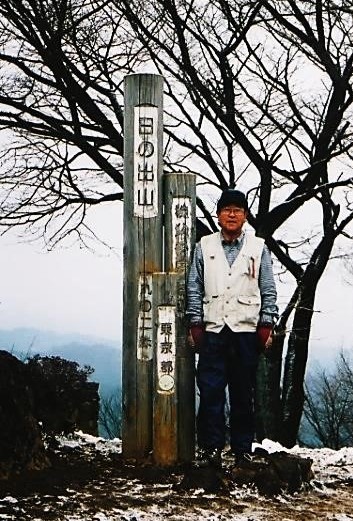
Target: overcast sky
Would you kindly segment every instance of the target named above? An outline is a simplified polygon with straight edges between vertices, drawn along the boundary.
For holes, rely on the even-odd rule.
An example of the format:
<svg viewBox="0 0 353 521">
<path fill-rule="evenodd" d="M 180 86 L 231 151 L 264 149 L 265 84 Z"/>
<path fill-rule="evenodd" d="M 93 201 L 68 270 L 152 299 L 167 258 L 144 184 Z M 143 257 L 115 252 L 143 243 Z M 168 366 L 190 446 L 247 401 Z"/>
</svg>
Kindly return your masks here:
<svg viewBox="0 0 353 521">
<path fill-rule="evenodd" d="M 95 223 L 95 229 L 111 246 L 115 247 L 115 253 L 97 244 L 95 253 L 78 247 L 58 248 L 51 252 L 46 252 L 42 243 L 29 244 L 21 243 L 14 233 L 5 236 L 0 239 L 0 329 L 9 329 L 20 327 L 30 327 L 63 332 L 74 332 L 93 335 L 110 339 L 121 339 L 122 304 L 122 204 L 118 202 L 95 210 L 91 218 Z"/>
</svg>

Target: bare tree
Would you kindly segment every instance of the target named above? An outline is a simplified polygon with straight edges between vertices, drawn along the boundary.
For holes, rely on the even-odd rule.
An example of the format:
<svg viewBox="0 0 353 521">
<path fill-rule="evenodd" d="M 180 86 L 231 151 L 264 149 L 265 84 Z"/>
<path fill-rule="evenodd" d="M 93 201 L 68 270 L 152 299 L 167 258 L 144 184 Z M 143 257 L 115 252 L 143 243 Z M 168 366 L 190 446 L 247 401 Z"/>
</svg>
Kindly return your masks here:
<svg viewBox="0 0 353 521">
<path fill-rule="evenodd" d="M 315 372 L 313 376 L 309 375 L 305 388 L 304 419 L 307 425 L 303 433 L 304 440 L 308 439 L 308 444 L 317 444 L 337 450 L 346 446 L 353 446 L 353 418 L 352 414 L 353 406 L 353 367 L 348 357 L 342 351 L 335 365 L 331 372 L 321 369 Z"/>
<path fill-rule="evenodd" d="M 317 285 L 334 250 L 336 239 L 347 233 L 352 216 L 350 196 L 352 151 L 352 37 L 352 1 L 315 0 L 218 0 L 118 0 L 0 0 L 0 59 L 5 66 L 0 77 L 0 126 L 9 136 L 2 153 L 0 223 L 6 228 L 19 225 L 44 234 L 54 243 L 70 232 L 84 241 L 86 232 L 84 217 L 89 206 L 122 198 L 121 158 L 123 153 L 121 95 L 122 75 L 133 71 L 146 60 L 165 77 L 166 148 L 165 169 L 199 171 L 199 182 L 217 190 L 230 186 L 238 186 L 248 191 L 251 207 L 249 221 L 293 278 L 296 287 L 281 316 L 274 348 L 267 358 L 262 357 L 259 384 L 259 435 L 278 439 L 287 446 L 295 443 L 304 401 L 303 385 Z M 212 202 L 199 195 L 198 206 L 208 228 L 215 229 Z M 280 383 L 284 342 L 290 317 L 294 322 L 289 336 L 282 392 Z M 307 232 L 304 250 L 298 250 L 302 225 L 309 215 L 313 221 Z"/>
<path fill-rule="evenodd" d="M 99 422 L 100 428 L 105 436 L 110 439 L 116 438 L 121 436 L 121 390 L 117 389 L 110 393 L 101 397 L 100 401 Z"/>
<path fill-rule="evenodd" d="M 71 233 L 84 241 L 89 233 L 85 220 L 87 210 L 91 205 L 122 199 L 123 176 L 122 171 L 123 138 L 122 85 L 123 76 L 133 70 L 136 64 L 143 62 L 143 52 L 136 53 L 135 45 L 121 27 L 121 20 L 109 1 L 103 0 L 2 0 L 0 4 L 0 127 L 3 132 L 1 159 L 1 225 L 6 228 L 16 226 L 25 228 L 26 232 L 44 234 L 52 245 Z"/>
</svg>

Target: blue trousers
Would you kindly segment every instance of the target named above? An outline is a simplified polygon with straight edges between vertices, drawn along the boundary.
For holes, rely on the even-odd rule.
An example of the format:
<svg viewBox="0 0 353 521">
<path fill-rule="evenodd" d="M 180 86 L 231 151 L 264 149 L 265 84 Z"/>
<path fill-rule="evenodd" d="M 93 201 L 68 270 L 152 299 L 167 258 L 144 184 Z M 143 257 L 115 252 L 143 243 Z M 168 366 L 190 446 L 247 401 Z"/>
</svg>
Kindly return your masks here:
<svg viewBox="0 0 353 521">
<path fill-rule="evenodd" d="M 228 384 L 230 411 L 230 436 L 231 448 L 234 453 L 250 452 L 255 433 L 254 410 L 254 395 L 259 349 L 256 333 L 234 333 L 226 325 L 220 333 L 206 332 L 205 344 L 200 350 L 197 372 L 197 382 L 200 394 L 200 402 L 197 419 L 197 426 L 198 446 L 204 448 L 224 448 L 225 442 L 225 412 L 226 388 Z"/>
</svg>

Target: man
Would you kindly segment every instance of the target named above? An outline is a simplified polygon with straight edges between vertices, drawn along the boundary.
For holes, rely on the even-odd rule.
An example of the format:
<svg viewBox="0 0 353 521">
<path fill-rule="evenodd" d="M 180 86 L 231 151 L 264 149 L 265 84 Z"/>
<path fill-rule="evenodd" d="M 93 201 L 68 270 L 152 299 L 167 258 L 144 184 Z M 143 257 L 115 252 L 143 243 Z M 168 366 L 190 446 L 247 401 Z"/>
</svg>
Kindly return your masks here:
<svg viewBox="0 0 353 521">
<path fill-rule="evenodd" d="M 266 348 L 270 346 L 273 325 L 278 316 L 277 299 L 270 254 L 263 240 L 243 231 L 247 216 L 248 207 L 245 194 L 237 190 L 229 189 L 223 192 L 217 204 L 217 216 L 221 231 L 204 237 L 196 246 L 188 278 L 188 297 L 187 314 L 190 326 L 190 342 L 199 353 L 197 372 L 197 382 L 200 394 L 200 402 L 197 421 L 198 444 L 200 449 L 200 465 L 221 465 L 221 453 L 225 443 L 225 390 L 228 384 L 230 411 L 230 437 L 231 449 L 237 463 L 249 457 L 254 439 L 254 393 L 259 347 Z"/>
</svg>

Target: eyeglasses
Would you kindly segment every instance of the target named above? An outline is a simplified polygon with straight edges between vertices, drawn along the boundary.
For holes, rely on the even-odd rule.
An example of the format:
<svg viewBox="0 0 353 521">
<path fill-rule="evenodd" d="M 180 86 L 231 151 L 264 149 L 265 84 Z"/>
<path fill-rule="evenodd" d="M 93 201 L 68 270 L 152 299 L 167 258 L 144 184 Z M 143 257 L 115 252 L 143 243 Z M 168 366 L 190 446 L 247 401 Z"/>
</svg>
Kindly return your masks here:
<svg viewBox="0 0 353 521">
<path fill-rule="evenodd" d="M 221 207 L 221 212 L 225 214 L 230 215 L 233 213 L 233 214 L 238 215 L 244 213 L 244 208 L 225 207 L 224 207 L 222 209 Z"/>
</svg>

